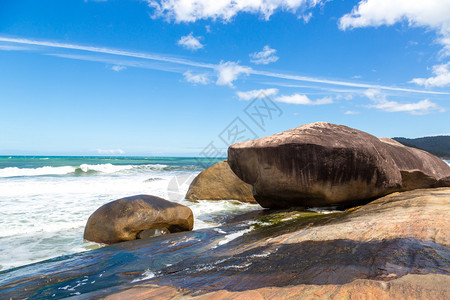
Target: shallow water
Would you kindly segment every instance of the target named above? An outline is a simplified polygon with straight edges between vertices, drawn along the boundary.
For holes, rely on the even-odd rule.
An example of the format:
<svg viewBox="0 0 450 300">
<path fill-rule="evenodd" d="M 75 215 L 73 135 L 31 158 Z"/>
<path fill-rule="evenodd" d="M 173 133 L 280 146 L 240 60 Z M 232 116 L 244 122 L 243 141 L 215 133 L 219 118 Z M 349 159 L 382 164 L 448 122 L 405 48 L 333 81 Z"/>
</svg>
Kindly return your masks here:
<svg viewBox="0 0 450 300">
<path fill-rule="evenodd" d="M 202 201 L 195 203 L 184 200 L 184 196 L 192 180 L 199 172 L 213 163 L 204 160 L 191 158 L 161 158 L 127 157 L 121 158 L 99 157 L 0 157 L 0 231 L 0 270 L 11 268 L 59 256 L 97 248 L 101 245 L 84 241 L 83 236 L 84 227 L 88 218 L 97 208 L 106 203 L 127 196 L 142 194 L 154 195 L 189 206 L 194 212 L 194 229 L 205 228 L 219 225 L 226 216 L 259 208 L 258 205 L 245 204 L 229 201 Z"/>
</svg>

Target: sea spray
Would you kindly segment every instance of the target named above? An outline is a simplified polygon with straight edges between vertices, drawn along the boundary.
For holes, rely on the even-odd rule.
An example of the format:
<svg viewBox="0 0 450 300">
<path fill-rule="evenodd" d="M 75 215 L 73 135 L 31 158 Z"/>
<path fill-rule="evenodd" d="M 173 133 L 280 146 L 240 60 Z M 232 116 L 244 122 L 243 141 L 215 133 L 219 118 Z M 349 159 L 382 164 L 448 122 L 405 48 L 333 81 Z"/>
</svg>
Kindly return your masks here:
<svg viewBox="0 0 450 300">
<path fill-rule="evenodd" d="M 89 216 L 102 205 L 108 202 L 125 197 L 140 194 L 149 194 L 168 199 L 168 184 L 175 176 L 188 175 L 193 179 L 204 167 L 196 158 L 128 158 L 32 157 L 0 157 L 0 204 L 3 208 L 0 212 L 0 269 L 2 270 L 59 256 L 92 249 L 103 245 L 83 241 L 84 227 Z M 227 216 L 259 208 L 259 206 L 230 201 L 209 201 L 203 200 L 195 203 L 180 199 L 169 199 L 189 206 L 193 211 L 195 220 L 194 229 L 205 228 L 220 225 Z M 190 182 L 180 187 L 180 194 L 186 193 Z M 159 180 L 148 180 L 155 177 Z"/>
</svg>

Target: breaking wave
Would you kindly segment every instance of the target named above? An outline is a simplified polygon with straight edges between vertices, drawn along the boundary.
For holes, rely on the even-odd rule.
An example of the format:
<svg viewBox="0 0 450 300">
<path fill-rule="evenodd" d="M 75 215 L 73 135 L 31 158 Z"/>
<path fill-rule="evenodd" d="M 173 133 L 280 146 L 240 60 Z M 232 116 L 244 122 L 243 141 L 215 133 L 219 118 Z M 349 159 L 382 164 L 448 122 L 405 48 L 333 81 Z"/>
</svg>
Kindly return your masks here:
<svg viewBox="0 0 450 300">
<path fill-rule="evenodd" d="M 57 167 L 47 166 L 35 168 L 27 168 L 9 167 L 0 169 L 0 178 L 15 177 L 42 176 L 80 175 L 112 174 L 122 174 L 125 172 L 158 171 L 194 171 L 201 170 L 200 167 L 191 165 L 185 166 L 172 166 L 161 164 L 135 165 L 115 165 L 108 163 L 106 164 L 95 164 L 97 165 L 84 164 L 77 166 L 61 166 Z"/>
</svg>

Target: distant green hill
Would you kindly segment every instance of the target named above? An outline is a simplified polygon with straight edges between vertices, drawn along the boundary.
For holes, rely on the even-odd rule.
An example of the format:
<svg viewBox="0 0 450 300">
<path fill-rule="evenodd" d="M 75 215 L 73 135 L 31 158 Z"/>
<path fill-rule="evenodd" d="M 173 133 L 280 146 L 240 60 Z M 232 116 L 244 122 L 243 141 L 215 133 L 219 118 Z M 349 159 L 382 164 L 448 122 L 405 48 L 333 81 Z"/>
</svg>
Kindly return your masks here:
<svg viewBox="0 0 450 300">
<path fill-rule="evenodd" d="M 450 159 L 450 136 L 432 136 L 430 137 L 425 137 L 412 139 L 400 137 L 394 137 L 393 139 L 403 144 L 403 145 L 420 149 L 427 151 L 441 158 Z"/>
</svg>

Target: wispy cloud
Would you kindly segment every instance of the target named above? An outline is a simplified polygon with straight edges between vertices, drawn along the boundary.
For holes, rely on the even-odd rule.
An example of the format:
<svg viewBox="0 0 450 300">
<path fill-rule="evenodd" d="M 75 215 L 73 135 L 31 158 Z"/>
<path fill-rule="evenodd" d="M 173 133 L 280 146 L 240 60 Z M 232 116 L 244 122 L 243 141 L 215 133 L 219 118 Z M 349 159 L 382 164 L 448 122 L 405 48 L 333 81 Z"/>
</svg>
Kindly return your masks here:
<svg viewBox="0 0 450 300">
<path fill-rule="evenodd" d="M 96 54 L 91 55 L 89 54 L 73 54 L 51 53 L 45 53 L 45 55 L 69 59 L 95 62 L 104 63 L 111 65 L 117 65 L 129 67 L 157 70 L 182 74 L 185 72 L 185 68 L 175 64 L 171 64 L 163 63 L 157 61 L 149 60 L 141 61 L 143 60 L 124 59 L 120 57 L 109 57 L 100 56 Z"/>
<path fill-rule="evenodd" d="M 119 72 L 126 69 L 128 67 L 126 67 L 122 65 L 114 65 L 110 68 L 114 71 Z"/>
<path fill-rule="evenodd" d="M 190 71 L 186 71 L 183 75 L 186 81 L 191 83 L 198 84 L 202 84 L 204 85 L 210 83 L 209 75 L 205 73 L 194 74 Z"/>
<path fill-rule="evenodd" d="M 407 88 L 393 87 L 383 85 L 379 85 L 359 83 L 346 81 L 332 80 L 318 78 L 306 76 L 302 76 L 271 72 L 255 70 L 252 70 L 250 74 L 282 79 L 305 82 L 318 83 L 340 86 L 368 89 L 373 88 L 373 89 L 390 90 L 395 91 L 416 93 L 433 94 L 444 94 L 448 95 L 450 93 L 433 91 L 425 90 L 411 89 Z"/>
<path fill-rule="evenodd" d="M 443 94 L 448 95 L 450 93 L 425 90 L 414 89 L 394 87 L 383 85 L 379 85 L 359 83 L 348 81 L 331 80 L 313 77 L 287 74 L 255 70 L 247 66 L 240 65 L 234 62 L 222 62 L 218 65 L 199 62 L 180 58 L 172 56 L 128 51 L 106 48 L 54 42 L 46 41 L 40 41 L 18 38 L 9 38 L 0 36 L 0 42 L 5 42 L 23 45 L 33 45 L 48 48 L 52 48 L 72 50 L 84 51 L 93 53 L 135 58 L 176 65 L 215 70 L 218 76 L 217 84 L 232 86 L 232 82 L 238 78 L 240 74 L 253 75 L 300 82 L 306 82 L 330 85 L 367 89 L 373 89 L 388 90 L 404 92 L 431 94 Z M 171 71 L 177 68 L 155 65 L 155 69 L 167 70 Z M 104 61 L 106 58 L 98 58 L 98 61 Z M 181 73 L 187 72 L 185 68 Z M 137 63 L 135 67 L 139 67 Z M 123 65 L 127 64 L 116 63 Z"/>
<path fill-rule="evenodd" d="M 434 66 L 432 71 L 435 76 L 434 77 L 426 78 L 414 78 L 411 82 L 427 87 L 443 87 L 449 85 L 450 85 L 450 62 L 447 62 L 449 63 Z"/>
<path fill-rule="evenodd" d="M 64 49 L 85 51 L 89 52 L 106 54 L 145 59 L 177 64 L 194 67 L 215 69 L 215 65 L 211 64 L 202 63 L 175 57 L 166 55 L 161 55 L 149 53 L 144 53 L 120 50 L 108 48 L 101 47 L 87 46 L 47 41 L 40 41 L 27 39 L 17 38 L 9 38 L 0 36 L 0 42 L 6 42 L 19 44 L 32 45 L 54 48 Z"/>
<path fill-rule="evenodd" d="M 361 113 L 357 111 L 348 110 L 344 112 L 344 114 L 351 115 L 355 115 Z"/>
<path fill-rule="evenodd" d="M 204 45 L 200 42 L 198 37 L 193 36 L 193 35 L 192 31 L 190 34 L 182 37 L 180 39 L 177 43 L 181 46 L 187 49 L 195 51 L 204 47 Z"/>
<path fill-rule="evenodd" d="M 284 96 L 285 95 L 275 98 L 275 101 L 287 103 L 291 104 L 310 105 L 320 105 L 329 104 L 333 103 L 333 99 L 331 97 L 327 97 L 321 98 L 315 100 L 311 100 L 307 95 L 301 94 L 292 94 L 294 95 Z"/>
<path fill-rule="evenodd" d="M 251 63 L 252 62 L 256 64 L 264 64 L 264 65 L 275 62 L 280 58 L 274 54 L 278 51 L 276 50 L 271 48 L 267 45 L 265 46 L 264 46 L 262 51 L 250 54 L 251 59 Z"/>
<path fill-rule="evenodd" d="M 299 19 L 303 19 L 303 20 L 305 24 L 309 23 L 310 19 L 311 21 L 312 16 L 312 12 L 309 12 L 309 13 L 299 16 Z"/>
<path fill-rule="evenodd" d="M 277 94 L 278 93 L 278 89 L 274 88 L 269 88 L 271 89 L 262 89 L 252 90 L 244 92 L 240 91 L 236 92 L 237 95 L 240 100 L 251 100 L 256 98 L 260 98 L 273 96 Z"/>
<path fill-rule="evenodd" d="M 221 61 L 220 63 L 215 69 L 217 73 L 217 78 L 218 76 L 216 83 L 219 85 L 227 85 L 231 87 L 233 87 L 233 82 L 238 79 L 238 78 L 241 74 L 248 75 L 251 73 L 252 69 L 249 67 L 239 65 L 237 62 L 225 62 Z"/>
<path fill-rule="evenodd" d="M 430 113 L 434 111 L 444 112 L 445 110 L 434 103 L 427 99 L 416 102 L 410 103 L 400 103 L 396 101 L 389 101 L 386 96 L 379 90 L 370 89 L 365 92 L 365 94 L 368 98 L 374 102 L 374 104 L 366 106 L 370 108 L 374 108 L 388 112 L 407 112 L 411 114 L 421 115 Z"/>
<path fill-rule="evenodd" d="M 403 22 L 412 27 L 422 27 L 433 30 L 437 33 L 438 37 L 436 41 L 444 46 L 440 53 L 443 58 L 450 55 L 450 4 L 448 0 L 429 0 L 425 1 L 421 0 L 365 0 L 358 3 L 351 12 L 343 16 L 339 21 L 339 26 L 342 30 L 365 27 L 377 27 L 383 25 L 391 26 L 397 23 Z M 448 68 L 448 63 L 443 65 L 438 65 L 433 67 L 433 71 L 445 71 L 448 75 L 437 74 L 437 76 L 428 79 L 420 78 L 413 79 L 412 81 L 418 84 L 428 86 L 446 86 L 450 84 Z"/>
<path fill-rule="evenodd" d="M 198 20 L 205 19 L 222 20 L 226 22 L 230 21 L 233 17 L 242 12 L 258 14 L 262 15 L 267 21 L 276 10 L 290 11 L 294 13 L 300 9 L 304 10 L 326 2 L 326 0 L 279 0 L 275 1 L 259 0 L 223 0 L 219 1 L 203 0 L 192 0 L 188 1 L 182 0 L 146 0 L 150 7 L 154 8 L 154 17 L 162 17 L 169 21 L 173 20 L 176 22 L 194 22 Z"/>
<path fill-rule="evenodd" d="M 13 51 L 30 50 L 26 47 L 24 47 L 12 45 L 0 45 L 0 50 L 7 51 Z"/>
<path fill-rule="evenodd" d="M 96 152 L 99 154 L 126 154 L 124 153 L 126 152 L 121 149 L 96 149 Z"/>
</svg>

